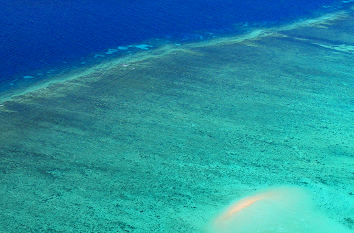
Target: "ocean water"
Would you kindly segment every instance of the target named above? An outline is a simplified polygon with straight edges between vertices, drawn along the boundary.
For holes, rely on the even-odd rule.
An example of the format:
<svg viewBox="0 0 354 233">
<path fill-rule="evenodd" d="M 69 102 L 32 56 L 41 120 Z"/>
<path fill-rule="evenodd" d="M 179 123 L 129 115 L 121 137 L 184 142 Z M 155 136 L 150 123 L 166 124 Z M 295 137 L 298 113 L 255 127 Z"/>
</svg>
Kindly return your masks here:
<svg viewBox="0 0 354 233">
<path fill-rule="evenodd" d="M 248 1 L 218 0 L 187 0 L 182 2 L 173 0 L 161 1 L 126 1 L 106 0 L 99 3 L 93 0 L 79 1 L 31 1 L 21 0 L 7 1 L 1 0 L 0 25 L 0 90 L 7 90 L 13 86 L 27 86 L 36 80 L 50 77 L 64 69 L 71 70 L 73 66 L 84 66 L 90 63 L 96 63 L 113 55 L 126 55 L 129 51 L 124 48 L 130 45 L 143 44 L 148 41 L 157 46 L 167 42 L 184 43 L 199 40 L 209 39 L 219 35 L 240 33 L 250 28 L 284 23 L 304 17 L 310 17 L 320 12 L 332 11 L 350 5 L 337 0 L 299 1 L 264 1 L 260 0 Z M 131 47 L 130 52 L 138 49 Z M 25 82 L 19 83 L 25 78 Z"/>
<path fill-rule="evenodd" d="M 50 1 L 0 1 L 0 232 L 189 232 L 193 233 L 314 232 L 323 233 L 354 232 L 354 2 L 329 0 L 311 1 L 234 1 L 228 0 L 160 1 Z"/>
</svg>

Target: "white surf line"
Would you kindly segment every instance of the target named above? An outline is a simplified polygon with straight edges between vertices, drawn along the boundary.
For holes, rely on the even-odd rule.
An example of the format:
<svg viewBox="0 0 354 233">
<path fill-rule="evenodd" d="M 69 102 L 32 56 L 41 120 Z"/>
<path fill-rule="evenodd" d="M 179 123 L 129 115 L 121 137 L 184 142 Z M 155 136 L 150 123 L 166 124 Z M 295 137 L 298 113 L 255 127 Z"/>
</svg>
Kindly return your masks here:
<svg viewBox="0 0 354 233">
<path fill-rule="evenodd" d="M 339 45 L 329 45 L 313 42 L 312 43 L 312 44 L 329 49 L 330 49 L 342 52 L 350 53 L 354 53 L 354 46 L 352 45 L 341 44 Z"/>
<path fill-rule="evenodd" d="M 328 44 L 315 42 L 313 40 L 305 38 L 296 37 L 292 37 L 293 39 L 301 41 L 305 41 L 314 45 L 316 45 L 325 48 L 342 52 L 350 53 L 354 53 L 354 45 L 342 44 L 334 44 L 326 43 Z"/>
<path fill-rule="evenodd" d="M 332 13 L 326 14 L 322 16 L 316 18 L 310 19 L 305 19 L 299 20 L 293 23 L 287 24 L 283 26 L 256 29 L 250 32 L 243 35 L 239 35 L 210 40 L 210 41 L 199 42 L 187 45 L 190 47 L 198 47 L 208 45 L 210 44 L 215 45 L 230 44 L 239 43 L 248 40 L 255 40 L 260 39 L 266 37 L 280 35 L 281 32 L 287 31 L 302 27 L 320 25 L 325 23 L 327 24 L 331 22 L 348 16 L 348 11 L 339 11 Z M 354 6 L 353 9 L 354 11 Z"/>
</svg>

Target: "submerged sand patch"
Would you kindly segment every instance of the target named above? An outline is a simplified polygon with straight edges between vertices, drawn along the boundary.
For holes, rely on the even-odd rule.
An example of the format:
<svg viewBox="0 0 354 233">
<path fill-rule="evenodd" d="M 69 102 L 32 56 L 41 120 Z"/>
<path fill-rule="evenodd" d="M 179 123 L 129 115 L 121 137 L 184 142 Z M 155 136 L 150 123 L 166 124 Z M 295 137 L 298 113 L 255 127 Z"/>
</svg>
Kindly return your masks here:
<svg viewBox="0 0 354 233">
<path fill-rule="evenodd" d="M 244 233 L 263 232 L 311 232 L 315 233 L 336 232 L 350 232 L 345 227 L 323 215 L 319 211 L 314 209 L 310 196 L 306 191 L 300 188 L 288 186 L 289 187 L 280 187 L 259 191 L 255 194 L 246 197 L 231 205 L 226 211 L 216 218 L 208 228 L 209 232 L 218 233 L 233 233 L 240 232 Z"/>
</svg>

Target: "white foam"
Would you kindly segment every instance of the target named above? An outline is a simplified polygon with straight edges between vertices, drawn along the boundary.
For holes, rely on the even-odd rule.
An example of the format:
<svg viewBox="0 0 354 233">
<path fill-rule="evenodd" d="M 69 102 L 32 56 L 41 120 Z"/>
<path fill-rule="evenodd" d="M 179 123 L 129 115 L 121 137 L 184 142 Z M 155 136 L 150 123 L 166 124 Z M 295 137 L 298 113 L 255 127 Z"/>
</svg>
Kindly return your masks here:
<svg viewBox="0 0 354 233">
<path fill-rule="evenodd" d="M 337 45 L 329 45 L 318 43 L 317 43 L 313 42 L 315 43 L 311 43 L 328 49 L 338 50 L 337 51 L 350 53 L 354 53 L 354 46 L 350 45 L 343 44 Z"/>
</svg>

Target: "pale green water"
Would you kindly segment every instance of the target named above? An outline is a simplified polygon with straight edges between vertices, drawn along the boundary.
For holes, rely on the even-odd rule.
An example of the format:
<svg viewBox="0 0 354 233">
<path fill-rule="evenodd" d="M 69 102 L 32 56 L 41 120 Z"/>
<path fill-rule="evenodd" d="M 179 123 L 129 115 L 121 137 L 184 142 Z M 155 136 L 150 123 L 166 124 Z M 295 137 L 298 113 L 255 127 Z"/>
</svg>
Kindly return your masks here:
<svg viewBox="0 0 354 233">
<path fill-rule="evenodd" d="M 314 209 L 332 223 L 349 232 L 354 229 L 354 67 L 354 18 L 351 12 L 335 20 L 328 20 L 321 24 L 310 24 L 242 41 L 229 38 L 212 42 L 158 50 L 144 56 L 139 60 L 113 65 L 72 80 L 53 84 L 2 103 L 0 107 L 0 170 L 0 232 L 205 232 L 215 217 L 236 200 L 265 187 L 284 185 L 291 185 L 307 190 Z M 268 232 L 261 228 L 259 232 Z"/>
</svg>

